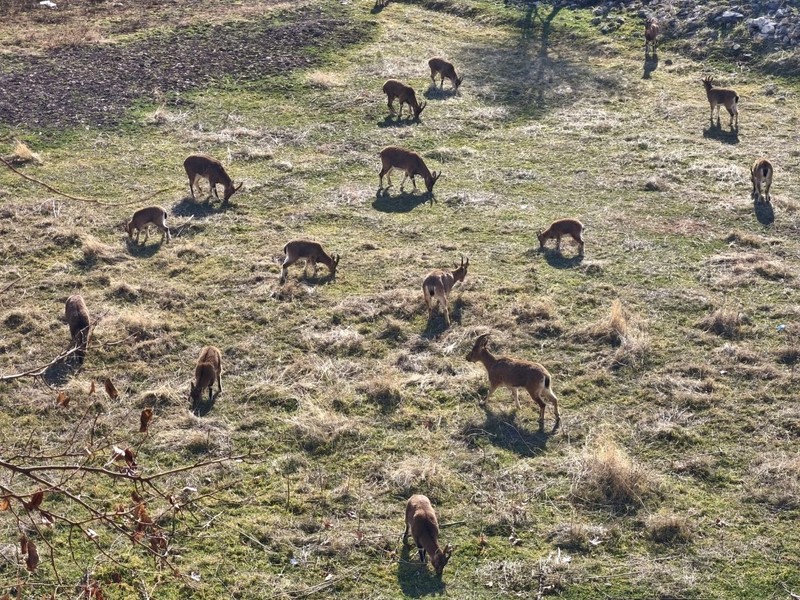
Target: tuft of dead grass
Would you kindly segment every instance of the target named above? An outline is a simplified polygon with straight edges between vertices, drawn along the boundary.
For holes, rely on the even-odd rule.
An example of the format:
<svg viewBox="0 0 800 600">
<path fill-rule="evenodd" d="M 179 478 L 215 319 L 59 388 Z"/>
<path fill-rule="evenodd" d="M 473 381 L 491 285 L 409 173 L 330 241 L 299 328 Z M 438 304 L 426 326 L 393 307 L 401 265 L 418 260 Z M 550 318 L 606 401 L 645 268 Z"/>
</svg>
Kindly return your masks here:
<svg viewBox="0 0 800 600">
<path fill-rule="evenodd" d="M 606 505 L 616 509 L 629 509 L 636 510 L 644 505 L 645 501 L 659 493 L 659 484 L 655 477 L 642 466 L 634 462 L 627 454 L 609 435 L 604 433 L 592 443 L 588 444 L 579 460 L 572 484 L 571 492 L 574 498 L 585 503 Z"/>
<path fill-rule="evenodd" d="M 312 87 L 325 90 L 341 86 L 342 84 L 341 79 L 334 73 L 319 71 L 314 71 L 306 74 L 306 83 Z"/>
<path fill-rule="evenodd" d="M 751 479 L 747 494 L 755 501 L 765 503 L 775 508 L 783 510 L 795 510 L 800 508 L 800 457 L 782 452 L 759 458 L 751 468 Z"/>
<path fill-rule="evenodd" d="M 694 537 L 692 524 L 687 517 L 680 515 L 667 515 L 663 516 L 655 515 L 648 520 L 646 532 L 647 531 L 648 538 L 657 543 L 665 545 L 674 544 L 687 544 L 693 541 Z"/>
<path fill-rule="evenodd" d="M 26 144 L 19 140 L 15 140 L 15 145 L 13 153 L 3 157 L 4 160 L 13 166 L 20 166 L 31 163 L 34 164 L 39 165 L 43 162 L 40 155 L 32 151 Z"/>
<path fill-rule="evenodd" d="M 697 322 L 697 326 L 701 329 L 714 333 L 719 336 L 731 339 L 737 339 L 741 332 L 742 325 L 749 322 L 747 315 L 740 311 L 724 307 L 719 307 L 711 313 Z"/>
<path fill-rule="evenodd" d="M 610 538 L 610 532 L 608 528 L 596 525 L 588 525 L 576 522 L 570 522 L 568 523 L 560 523 L 549 533 L 548 540 L 555 545 L 564 549 L 580 552 L 587 552 L 598 545 Z"/>
</svg>

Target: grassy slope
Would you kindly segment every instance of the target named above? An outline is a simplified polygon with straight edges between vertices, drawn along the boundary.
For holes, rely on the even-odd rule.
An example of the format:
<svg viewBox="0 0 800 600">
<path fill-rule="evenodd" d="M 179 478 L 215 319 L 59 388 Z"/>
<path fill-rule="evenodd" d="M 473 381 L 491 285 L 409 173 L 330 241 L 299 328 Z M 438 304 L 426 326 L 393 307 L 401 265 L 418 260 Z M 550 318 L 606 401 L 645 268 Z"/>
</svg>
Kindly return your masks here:
<svg viewBox="0 0 800 600">
<path fill-rule="evenodd" d="M 123 393 L 123 404 L 106 403 L 104 418 L 122 440 L 136 437 L 111 424 L 133 422 L 141 406 L 156 404 L 154 434 L 141 446 L 139 462 L 153 469 L 231 451 L 266 451 L 260 460 L 175 479 L 174 488 L 240 482 L 186 520 L 175 537 L 181 568 L 202 574 L 192 597 L 279 597 L 332 579 L 321 593 L 366 598 L 412 596 L 444 590 L 460 599 L 536 593 L 539 575 L 565 597 L 785 597 L 781 582 L 798 591 L 797 378 L 777 357 L 791 342 L 775 326 L 797 320 L 797 155 L 790 134 L 797 122 L 796 86 L 777 80 L 778 94 L 765 96 L 766 81 L 754 73 L 713 72 L 742 96 L 739 138 L 709 129 L 698 65 L 662 50 L 659 67 L 644 80 L 638 37 L 624 28 L 617 39 L 593 40 L 586 14 L 558 13 L 543 47 L 540 27 L 523 36 L 518 31 L 396 3 L 374 16 L 365 1 L 347 9 L 353 18 L 378 21 L 376 38 L 331 60 L 316 73 L 293 73 L 256 89 L 209 89 L 193 95 L 190 109 L 164 109 L 162 124 L 150 123 L 154 107 L 142 108 L 133 126 L 117 131 L 74 131 L 37 140 L 37 132 L 16 131 L 44 155 L 45 165 L 27 171 L 78 194 L 125 202 L 170 184 L 159 198 L 178 224 L 194 213 L 193 226 L 172 244 L 129 251 L 116 227 L 137 205 L 98 209 L 54 198 L 41 190 L 1 171 L 3 282 L 28 276 L 0 298 L 1 372 L 44 361 L 66 338 L 59 320 L 65 296 L 78 289 L 93 312 L 105 315 L 94 340 L 101 344 L 143 329 L 147 341 L 97 350 L 67 387 L 76 399 L 66 416 L 49 408 L 55 393 L 24 380 L 3 388 L 1 423 L 6 445 L 23 444 L 9 431 L 67 431 L 85 405 L 89 381 L 111 375 Z M 516 411 L 506 391 L 498 391 L 485 411 L 476 402 L 487 391 L 484 371 L 462 359 L 476 334 L 491 331 L 498 351 L 540 361 L 550 369 L 565 415 L 560 431 L 539 433 L 531 406 Z M 421 90 L 428 85 L 426 60 L 431 55 L 449 56 L 467 74 L 461 95 L 430 98 L 421 125 L 388 125 L 380 85 L 394 76 Z M 375 197 L 378 149 L 391 142 L 414 148 L 443 173 L 434 204 Z M 404 499 L 414 491 L 428 494 L 440 512 L 443 539 L 458 547 L 440 585 L 399 544 Z M 207 211 L 184 200 L 183 156 L 198 149 L 220 157 L 245 187 L 227 212 Z M 343 256 L 335 285 L 297 285 L 297 267 L 284 293 L 277 285 L 282 244 L 299 235 L 313 236 Z M 468 281 L 454 294 L 457 318 L 449 331 L 438 318 L 428 327 L 418 287 L 422 274 L 469 255 Z M 620 456 L 623 451 L 640 471 L 643 502 L 625 511 L 591 499 L 597 456 Z M 200 347 L 210 342 L 224 350 L 224 392 L 208 417 L 190 417 L 184 397 Z M 581 262 L 536 252 L 535 230 L 561 216 L 577 216 L 587 225 L 587 257 Z M 748 164 L 763 153 L 776 164 L 773 225 L 760 225 L 749 200 Z M 185 583 L 156 577 L 150 565 L 118 541 L 118 552 L 142 577 L 123 575 L 127 585 L 164 597 L 189 597 Z M 733 341 L 699 329 L 696 323 L 720 307 L 748 315 Z M 672 516 L 692 530 L 688 544 L 658 543 L 650 538 L 659 518 Z M 619 348 L 602 339 L 616 298 L 628 313 L 628 332 Z M 101 557 L 93 568 L 103 582 L 115 568 Z M 105 584 L 107 597 L 126 597 L 126 586 Z M 644 192 L 644 182 L 658 176 L 663 192 Z M 558 563 L 557 542 L 561 542 L 571 562 Z M 273 159 L 244 160 L 263 152 Z"/>
</svg>

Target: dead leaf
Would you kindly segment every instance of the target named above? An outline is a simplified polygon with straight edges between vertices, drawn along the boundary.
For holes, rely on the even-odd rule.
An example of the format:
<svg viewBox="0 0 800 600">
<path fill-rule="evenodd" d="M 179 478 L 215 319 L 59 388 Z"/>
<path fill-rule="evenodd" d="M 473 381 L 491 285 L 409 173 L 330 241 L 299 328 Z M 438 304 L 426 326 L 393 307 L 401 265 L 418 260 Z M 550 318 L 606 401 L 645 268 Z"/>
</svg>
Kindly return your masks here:
<svg viewBox="0 0 800 600">
<path fill-rule="evenodd" d="M 34 542 L 29 540 L 27 543 L 27 553 L 26 566 L 28 570 L 32 572 L 35 571 L 38 566 L 39 562 L 39 557 L 38 552 L 36 546 Z"/>
<path fill-rule="evenodd" d="M 112 400 L 116 400 L 118 398 L 119 394 L 113 383 L 110 378 L 106 378 L 104 385 L 105 386 L 105 390 L 108 395 Z"/>
<path fill-rule="evenodd" d="M 25 535 L 21 535 L 20 539 L 21 549 L 21 553 L 22 555 L 26 555 L 28 551 L 28 540 L 26 536 Z"/>
<path fill-rule="evenodd" d="M 140 433 L 146 433 L 148 429 L 148 426 L 153 416 L 153 410 L 150 408 L 146 408 L 141 412 L 140 421 Z"/>
<path fill-rule="evenodd" d="M 42 503 L 43 499 L 43 490 L 39 490 L 31 496 L 31 500 L 28 502 L 23 502 L 23 506 L 29 511 L 38 509 Z"/>
<path fill-rule="evenodd" d="M 70 397 L 63 391 L 58 394 L 56 401 L 58 406 L 68 407 L 70 401 Z"/>
<path fill-rule="evenodd" d="M 131 497 L 134 503 L 140 504 L 143 502 L 143 498 L 135 491 L 137 490 L 133 490 L 131 493 Z"/>
<path fill-rule="evenodd" d="M 95 380 L 92 380 L 90 390 L 88 395 L 91 396 L 96 392 Z"/>
<path fill-rule="evenodd" d="M 136 467 L 135 455 L 134 451 L 127 447 L 124 452 L 124 456 L 126 463 L 129 467 Z"/>
<path fill-rule="evenodd" d="M 10 503 L 7 497 L 0 497 L 0 512 L 8 510 L 10 507 Z"/>
</svg>

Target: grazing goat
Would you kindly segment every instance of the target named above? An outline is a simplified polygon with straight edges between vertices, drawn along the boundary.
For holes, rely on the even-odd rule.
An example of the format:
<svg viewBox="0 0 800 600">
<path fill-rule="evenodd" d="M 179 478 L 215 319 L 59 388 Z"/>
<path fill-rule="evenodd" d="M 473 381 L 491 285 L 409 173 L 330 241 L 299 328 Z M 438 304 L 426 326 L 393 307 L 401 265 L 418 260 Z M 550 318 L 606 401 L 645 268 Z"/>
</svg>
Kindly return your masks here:
<svg viewBox="0 0 800 600">
<path fill-rule="evenodd" d="M 645 52 L 647 53 L 648 49 L 648 45 L 651 45 L 654 54 L 658 51 L 656 50 L 657 44 L 657 38 L 660 33 L 660 27 L 658 22 L 654 17 L 647 20 L 645 27 Z"/>
<path fill-rule="evenodd" d="M 448 305 L 448 295 L 456 282 L 463 282 L 466 276 L 469 263 L 469 259 L 466 260 L 462 257 L 460 266 L 453 271 L 434 270 L 427 275 L 423 282 L 423 292 L 425 301 L 429 311 L 429 319 L 433 318 L 433 312 L 436 301 L 442 307 L 447 325 L 450 326 L 450 321 Z"/>
<path fill-rule="evenodd" d="M 449 79 L 454 90 L 457 90 L 463 81 L 463 77 L 458 77 L 457 73 L 453 64 L 440 58 L 431 58 L 428 63 L 431 70 L 431 78 L 435 88 L 435 77 L 437 74 L 441 77 L 440 88 L 443 88 L 443 82 L 445 78 Z"/>
<path fill-rule="evenodd" d="M 447 564 L 454 548 L 449 543 L 443 550 L 438 541 L 439 529 L 437 517 L 429 499 L 423 495 L 413 495 L 407 502 L 405 519 L 406 525 L 403 540 L 404 545 L 408 545 L 408 537 L 410 532 L 419 551 L 420 561 L 424 563 L 428 553 L 437 576 L 441 576 L 444 568 Z"/>
<path fill-rule="evenodd" d="M 387 103 L 392 115 L 394 111 L 393 103 L 395 98 L 399 99 L 400 105 L 398 117 L 402 117 L 403 104 L 409 104 L 409 111 L 413 111 L 414 119 L 419 121 L 419 116 L 426 106 L 427 102 L 418 103 L 414 89 L 394 79 L 386 80 L 383 86 L 383 92 L 387 94 L 388 99 Z"/>
<path fill-rule="evenodd" d="M 752 196 L 756 202 L 760 202 L 763 198 L 765 202 L 769 203 L 771 199 L 769 191 L 771 186 L 773 174 L 773 168 L 770 162 L 766 159 L 762 158 L 755 161 L 751 169 L 751 179 L 753 187 Z M 762 196 L 762 184 L 764 187 L 764 192 Z"/>
<path fill-rule="evenodd" d="M 223 204 L 227 203 L 230 197 L 243 186 L 242 182 L 235 188 L 231 179 L 219 161 L 205 154 L 194 154 L 187 157 L 184 162 L 184 167 L 189 180 L 190 192 L 193 199 L 196 199 L 194 192 L 195 183 L 198 177 L 206 178 L 209 182 L 211 188 L 208 198 L 210 198 L 211 192 L 219 200 L 216 187 L 219 182 L 224 186 L 224 193 Z"/>
<path fill-rule="evenodd" d="M 557 398 L 551 389 L 551 377 L 548 371 L 540 364 L 508 357 L 495 358 L 486 348 L 488 342 L 489 334 L 483 334 L 477 338 L 471 351 L 465 358 L 470 362 L 481 362 L 487 370 L 490 386 L 486 399 L 480 404 L 485 404 L 497 388 L 501 386 L 509 388 L 518 408 L 520 408 L 518 393 L 518 388 L 523 388 L 527 390 L 531 397 L 539 405 L 539 425 L 543 428 L 545 409 L 545 399 L 553 404 L 557 426 L 560 421 L 560 416 Z"/>
<path fill-rule="evenodd" d="M 714 109 L 717 108 L 717 120 L 719 121 L 720 105 L 724 105 L 730 116 L 730 124 L 732 128 L 734 123 L 734 117 L 738 128 L 738 106 L 739 96 L 734 90 L 721 88 L 712 88 L 713 80 L 711 75 L 701 80 L 704 85 L 711 110 L 711 121 L 713 124 Z"/>
<path fill-rule="evenodd" d="M 584 242 L 582 234 L 583 230 L 583 225 L 580 221 L 573 219 L 562 219 L 553 222 L 545 231 L 537 234 L 540 245 L 540 249 L 544 249 L 545 242 L 550 239 L 557 239 L 556 250 L 560 252 L 561 237 L 565 235 L 571 236 L 579 245 L 579 252 L 582 256 L 584 252 Z"/>
<path fill-rule="evenodd" d="M 422 158 L 416 153 L 398 147 L 390 146 L 383 149 L 380 153 L 382 167 L 379 173 L 379 189 L 383 188 L 383 176 L 387 176 L 388 184 L 387 188 L 392 186 L 390 175 L 392 169 L 398 169 L 404 171 L 404 177 L 400 187 L 401 191 L 406 180 L 410 175 L 415 190 L 417 189 L 415 178 L 416 175 L 421 175 L 425 182 L 427 192 L 432 195 L 433 186 L 441 175 L 435 171 L 431 172 L 425 164 Z"/>
<path fill-rule="evenodd" d="M 76 294 L 68 297 L 65 304 L 65 320 L 69 326 L 70 330 L 70 334 L 73 346 L 76 350 L 76 356 L 79 364 L 83 363 L 90 336 L 90 324 L 89 313 L 84 300 L 81 295 Z"/>
<path fill-rule="evenodd" d="M 133 232 L 136 231 L 135 243 L 139 244 L 139 235 L 142 229 L 145 229 L 145 240 L 141 243 L 145 244 L 149 236 L 149 226 L 152 224 L 162 231 L 162 242 L 165 237 L 168 243 L 171 238 L 170 232 L 166 223 L 167 213 L 164 208 L 157 206 L 153 206 L 138 210 L 133 214 L 132 218 L 126 225 L 126 230 L 130 239 L 133 239 Z"/>
<path fill-rule="evenodd" d="M 195 407 L 205 389 L 208 388 L 209 398 L 209 403 L 212 399 L 212 390 L 215 380 L 221 393 L 222 392 L 221 379 L 221 353 L 219 349 L 213 346 L 206 346 L 202 349 L 195 368 L 195 379 L 190 388 L 190 397 L 193 409 Z"/>
<path fill-rule="evenodd" d="M 289 266 L 293 264 L 301 258 L 305 259 L 304 274 L 305 275 L 309 265 L 313 267 L 313 276 L 316 277 L 317 269 L 317 261 L 327 266 L 329 270 L 331 279 L 335 278 L 337 268 L 340 258 L 339 254 L 333 255 L 329 255 L 318 242 L 302 239 L 297 239 L 289 242 L 284 246 L 283 250 L 285 258 L 282 264 L 282 271 L 280 281 L 282 285 L 286 280 Z"/>
</svg>

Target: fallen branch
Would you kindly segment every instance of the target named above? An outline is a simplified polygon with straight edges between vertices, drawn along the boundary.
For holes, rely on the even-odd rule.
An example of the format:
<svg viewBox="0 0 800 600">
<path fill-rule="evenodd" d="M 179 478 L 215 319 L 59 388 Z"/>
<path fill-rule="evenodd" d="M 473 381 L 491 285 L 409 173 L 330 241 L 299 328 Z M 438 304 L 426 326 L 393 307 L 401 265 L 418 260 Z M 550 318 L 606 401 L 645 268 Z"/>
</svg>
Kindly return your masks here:
<svg viewBox="0 0 800 600">
<path fill-rule="evenodd" d="M 17 283 L 23 279 L 24 279 L 28 276 L 27 275 L 23 275 L 18 278 L 1 289 L 0 290 L 0 295 L 4 293 L 12 287 Z"/>
<path fill-rule="evenodd" d="M 114 202 L 115 203 L 103 202 L 98 200 L 79 197 L 74 196 L 61 191 L 42 181 L 27 175 L 18 170 L 2 157 L 0 157 L 0 161 L 12 171 L 21 177 L 44 187 L 50 191 L 56 194 L 74 201 L 82 202 L 104 206 L 121 206 L 135 204 L 148 200 L 161 193 L 170 189 L 172 186 L 161 189 L 142 199 L 137 199 L 122 203 Z"/>
<path fill-rule="evenodd" d="M 80 345 L 79 346 L 75 346 L 60 354 L 46 365 L 23 372 L 10 375 L 6 375 L 0 376 L 0 383 L 26 377 L 38 377 L 45 373 L 49 368 L 78 351 L 82 349 Z"/>
</svg>

